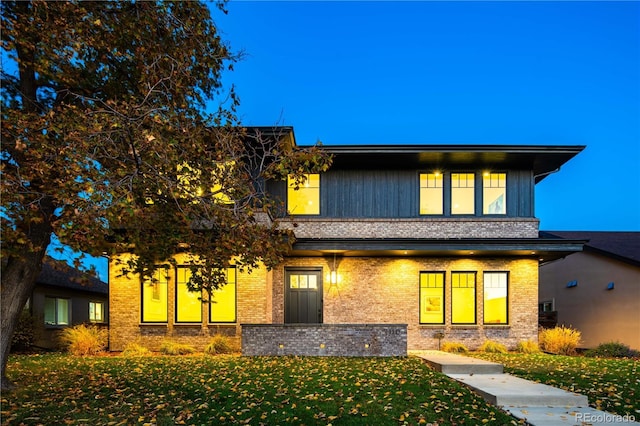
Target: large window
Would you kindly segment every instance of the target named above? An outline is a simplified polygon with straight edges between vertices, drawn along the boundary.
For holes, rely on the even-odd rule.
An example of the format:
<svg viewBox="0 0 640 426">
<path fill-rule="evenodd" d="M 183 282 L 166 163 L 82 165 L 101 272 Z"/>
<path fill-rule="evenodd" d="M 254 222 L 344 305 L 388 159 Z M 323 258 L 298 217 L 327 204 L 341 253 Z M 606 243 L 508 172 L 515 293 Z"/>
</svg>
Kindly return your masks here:
<svg viewBox="0 0 640 426">
<path fill-rule="evenodd" d="M 164 268 L 159 268 L 154 273 L 153 279 L 148 280 L 142 283 L 142 295 L 141 322 L 163 323 L 168 321 L 168 269 Z"/>
<path fill-rule="evenodd" d="M 476 299 L 475 295 L 476 291 L 475 287 L 476 276 L 476 272 L 451 272 L 451 306 L 452 324 L 476 324 Z"/>
<path fill-rule="evenodd" d="M 104 322 L 104 302 L 89 302 L 89 321 L 99 323 Z"/>
<path fill-rule="evenodd" d="M 176 322 L 181 323 L 198 323 L 202 322 L 202 308 L 201 291 L 189 291 L 187 284 L 189 282 L 191 275 L 191 269 L 188 267 L 178 267 L 177 270 L 176 289 L 175 302 Z"/>
<path fill-rule="evenodd" d="M 483 277 L 484 287 L 484 324 L 508 324 L 508 272 L 485 272 Z"/>
<path fill-rule="evenodd" d="M 237 293 L 236 276 L 236 268 L 227 268 L 227 283 L 220 288 L 213 291 L 212 294 L 212 303 L 210 303 L 210 322 L 236 322 L 236 297 Z"/>
<path fill-rule="evenodd" d="M 61 298 L 45 297 L 44 314 L 44 320 L 46 325 L 70 325 L 70 299 Z"/>
<path fill-rule="evenodd" d="M 475 214 L 475 189 L 475 175 L 472 173 L 451 173 L 451 215 L 466 214 Z"/>
<path fill-rule="evenodd" d="M 320 174 L 307 174 L 305 181 L 298 186 L 292 178 L 288 176 L 287 209 L 290 214 L 297 215 L 316 215 L 320 214 Z"/>
<path fill-rule="evenodd" d="M 483 178 L 483 214 L 506 214 L 506 173 L 484 173 Z"/>
<path fill-rule="evenodd" d="M 420 176 L 420 214 L 427 215 L 439 215 L 443 214 L 443 176 L 439 173 L 422 173 Z"/>
<path fill-rule="evenodd" d="M 420 272 L 420 324 L 444 324 L 444 272 Z"/>
</svg>

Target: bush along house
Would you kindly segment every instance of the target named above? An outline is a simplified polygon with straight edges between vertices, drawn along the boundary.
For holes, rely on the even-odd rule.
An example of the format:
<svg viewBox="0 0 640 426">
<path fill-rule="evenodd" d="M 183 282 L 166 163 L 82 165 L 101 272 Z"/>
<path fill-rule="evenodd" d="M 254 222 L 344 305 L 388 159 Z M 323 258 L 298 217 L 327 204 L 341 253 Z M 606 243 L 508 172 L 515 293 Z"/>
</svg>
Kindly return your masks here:
<svg viewBox="0 0 640 426">
<path fill-rule="evenodd" d="M 406 355 L 407 349 L 437 349 L 441 341 L 456 341 L 474 349 L 486 339 L 493 339 L 513 348 L 520 340 L 537 339 L 538 321 L 538 263 L 560 258 L 582 249 L 583 241 L 539 237 L 539 221 L 534 214 L 534 187 L 583 150 L 585 146 L 459 145 L 326 145 L 322 148 L 333 154 L 333 164 L 327 172 L 311 175 L 299 189 L 285 181 L 270 181 L 266 188 L 285 202 L 287 214 L 273 213 L 271 219 L 279 222 L 279 226 L 293 230 L 297 240 L 280 266 L 271 270 L 259 269 L 247 274 L 229 268 L 227 285 L 216 291 L 214 304 L 202 304 L 186 287 L 188 268 L 175 267 L 154 284 L 143 283 L 134 276 L 122 277 L 115 271 L 114 258 L 110 263 L 110 350 L 121 350 L 131 341 L 155 349 L 167 338 L 203 348 L 215 333 L 241 337 L 243 355 L 333 355 L 386 356 Z M 292 127 L 277 128 L 294 141 Z"/>
</svg>

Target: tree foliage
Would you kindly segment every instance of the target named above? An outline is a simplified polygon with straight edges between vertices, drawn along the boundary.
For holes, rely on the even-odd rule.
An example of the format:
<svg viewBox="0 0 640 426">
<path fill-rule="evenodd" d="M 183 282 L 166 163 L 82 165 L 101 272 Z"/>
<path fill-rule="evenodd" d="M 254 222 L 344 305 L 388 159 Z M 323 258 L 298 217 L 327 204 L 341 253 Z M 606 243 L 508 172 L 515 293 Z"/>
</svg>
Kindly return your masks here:
<svg viewBox="0 0 640 426">
<path fill-rule="evenodd" d="M 223 280 L 219 271 L 232 261 L 241 268 L 253 268 L 261 262 L 273 267 L 291 245 L 292 235 L 278 229 L 277 223 L 265 219 L 278 204 L 265 193 L 265 181 L 294 174 L 300 182 L 305 173 L 326 170 L 331 160 L 316 147 L 301 149 L 292 145 L 285 135 L 269 129 L 245 129 L 234 117 L 238 100 L 232 88 L 224 91 L 220 78 L 239 58 L 222 39 L 206 5 L 197 2 L 56 2 L 34 1 L 26 2 L 2 2 L 2 46 L 5 54 L 17 65 L 17 73 L 2 66 L 2 149 L 1 153 L 2 293 L 16 292 L 10 301 L 25 304 L 53 232 L 66 246 L 95 255 L 125 251 L 136 254 L 123 270 L 151 277 L 154 264 L 168 259 L 179 250 L 190 252 L 200 266 L 191 283 L 194 288 L 216 288 Z M 11 314 L 2 310 L 3 332 Z M 3 386 L 6 359 L 3 339 Z"/>
</svg>

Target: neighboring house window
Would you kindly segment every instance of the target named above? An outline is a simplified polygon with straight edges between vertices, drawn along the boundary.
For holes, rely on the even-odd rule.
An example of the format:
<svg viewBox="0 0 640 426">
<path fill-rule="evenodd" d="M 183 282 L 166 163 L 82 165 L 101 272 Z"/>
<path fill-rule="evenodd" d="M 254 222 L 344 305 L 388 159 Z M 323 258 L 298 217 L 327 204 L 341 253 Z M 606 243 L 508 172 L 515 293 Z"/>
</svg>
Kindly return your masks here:
<svg viewBox="0 0 640 426">
<path fill-rule="evenodd" d="M 316 215 L 320 214 L 320 174 L 305 174 L 306 180 L 296 188 L 295 180 L 288 176 L 287 209 L 290 214 L 299 215 Z"/>
<path fill-rule="evenodd" d="M 508 272 L 485 272 L 483 277 L 484 289 L 484 324 L 508 324 Z"/>
<path fill-rule="evenodd" d="M 70 325 L 70 300 L 62 298 L 45 297 L 44 314 L 45 325 Z"/>
<path fill-rule="evenodd" d="M 506 173 L 484 173 L 483 178 L 483 214 L 506 214 Z"/>
<path fill-rule="evenodd" d="M 153 280 L 148 280 L 142 283 L 142 301 L 141 314 L 142 322 L 162 323 L 168 321 L 168 271 L 164 268 L 160 268 L 155 271 Z"/>
<path fill-rule="evenodd" d="M 420 272 L 420 324 L 444 324 L 444 272 Z"/>
<path fill-rule="evenodd" d="M 89 302 L 89 322 L 104 322 L 104 302 Z"/>
<path fill-rule="evenodd" d="M 466 214 L 475 214 L 475 205 L 474 201 L 475 197 L 475 175 L 472 173 L 451 173 L 451 215 Z"/>
<path fill-rule="evenodd" d="M 236 278 L 236 268 L 227 268 L 227 284 L 218 289 L 212 291 L 212 301 L 210 304 L 210 322 L 236 322 L 236 297 L 237 293 Z"/>
<path fill-rule="evenodd" d="M 176 291 L 175 302 L 176 322 L 181 323 L 191 323 L 202 322 L 202 310 L 201 291 L 189 291 L 187 284 L 189 282 L 191 275 L 191 269 L 188 267 L 178 267 L 177 270 Z"/>
<path fill-rule="evenodd" d="M 475 295 L 476 291 L 475 286 L 476 276 L 475 272 L 451 272 L 451 285 L 452 289 L 451 294 L 451 306 L 452 324 L 476 324 L 476 299 Z"/>
<path fill-rule="evenodd" d="M 547 313 L 555 311 L 554 306 L 554 301 L 552 300 L 546 300 L 548 301 L 544 301 L 539 304 L 539 313 Z"/>
<path fill-rule="evenodd" d="M 420 214 L 425 215 L 443 215 L 443 176 L 439 173 L 420 173 Z"/>
</svg>

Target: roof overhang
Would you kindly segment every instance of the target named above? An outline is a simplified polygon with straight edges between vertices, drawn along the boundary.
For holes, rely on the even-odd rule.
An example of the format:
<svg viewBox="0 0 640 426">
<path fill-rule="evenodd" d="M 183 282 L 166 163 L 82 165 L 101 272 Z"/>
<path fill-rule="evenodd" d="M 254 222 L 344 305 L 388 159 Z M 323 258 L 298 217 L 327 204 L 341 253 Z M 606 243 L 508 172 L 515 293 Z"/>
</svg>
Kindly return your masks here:
<svg viewBox="0 0 640 426">
<path fill-rule="evenodd" d="M 536 184 L 586 148 L 582 145 L 439 145 L 323 145 L 324 150 L 334 155 L 331 169 L 351 169 L 403 168 L 407 167 L 444 170 L 466 168 L 485 168 L 490 170 L 509 169 L 533 170 Z"/>
<path fill-rule="evenodd" d="M 534 258 L 541 262 L 547 262 L 565 257 L 573 253 L 582 251 L 585 240 L 565 240 L 536 238 L 538 239 L 298 239 L 293 245 L 293 249 L 290 254 L 294 256 L 313 257 L 332 255 L 350 257 L 501 257 L 519 257 Z"/>
</svg>

